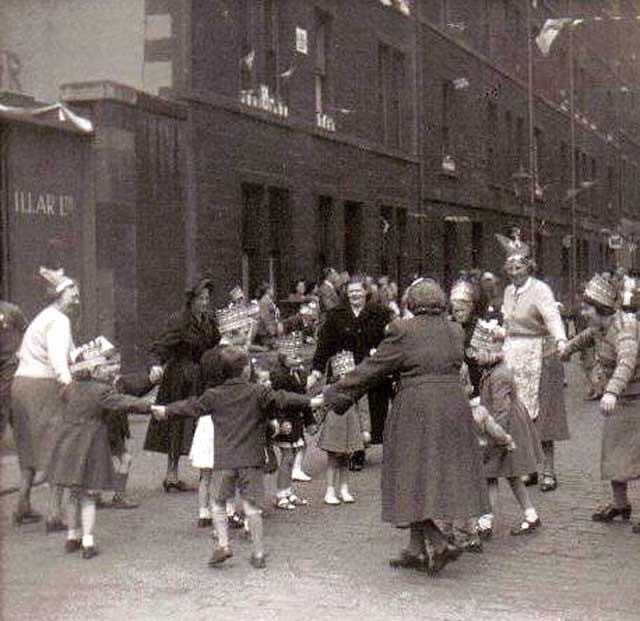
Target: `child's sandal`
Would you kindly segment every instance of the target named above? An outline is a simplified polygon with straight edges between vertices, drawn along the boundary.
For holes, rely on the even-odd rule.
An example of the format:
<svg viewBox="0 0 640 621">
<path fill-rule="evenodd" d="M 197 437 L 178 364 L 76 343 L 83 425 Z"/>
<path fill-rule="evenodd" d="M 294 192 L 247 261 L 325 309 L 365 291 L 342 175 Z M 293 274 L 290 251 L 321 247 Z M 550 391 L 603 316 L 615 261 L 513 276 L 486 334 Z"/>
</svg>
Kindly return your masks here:
<svg viewBox="0 0 640 621">
<path fill-rule="evenodd" d="M 294 505 L 294 507 L 302 506 L 306 506 L 309 502 L 304 498 L 300 497 L 295 494 L 291 493 L 288 497 L 289 502 Z"/>
<path fill-rule="evenodd" d="M 291 499 L 287 497 L 282 497 L 276 500 L 275 506 L 280 509 L 285 510 L 295 510 L 296 508 L 295 504 L 289 500 Z"/>
</svg>

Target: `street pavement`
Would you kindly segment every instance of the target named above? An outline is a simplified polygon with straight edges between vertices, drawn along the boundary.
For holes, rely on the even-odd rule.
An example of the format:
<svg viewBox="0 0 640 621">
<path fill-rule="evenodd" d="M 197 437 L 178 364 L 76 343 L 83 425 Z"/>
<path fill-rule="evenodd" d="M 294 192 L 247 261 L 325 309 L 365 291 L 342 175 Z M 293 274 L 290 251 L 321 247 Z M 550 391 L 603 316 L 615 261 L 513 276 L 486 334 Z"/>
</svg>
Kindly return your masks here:
<svg viewBox="0 0 640 621">
<path fill-rule="evenodd" d="M 63 552 L 65 533 L 45 534 L 43 524 L 15 527 L 9 521 L 16 494 L 2 496 L 0 511 L 2 570 L 0 577 L 0 618 L 10 620 L 143 620 L 150 619 L 317 620 L 407 619 L 448 620 L 608 620 L 640 619 L 640 535 L 632 535 L 629 524 L 596 524 L 589 517 L 594 508 L 608 498 L 608 487 L 599 480 L 600 415 L 596 403 L 584 401 L 585 388 L 577 365 L 568 366 L 569 386 L 565 392 L 569 407 L 572 439 L 559 445 L 556 457 L 561 486 L 553 493 L 532 492 L 544 526 L 534 535 L 517 538 L 509 536 L 509 528 L 519 523 L 520 515 L 505 483 L 501 483 L 501 509 L 494 538 L 486 544 L 484 554 L 466 554 L 436 577 L 388 567 L 388 559 L 404 545 L 406 533 L 381 523 L 379 495 L 381 449 L 371 449 L 365 471 L 352 475 L 351 486 L 358 502 L 353 506 L 330 507 L 323 504 L 324 458 L 313 445 L 306 470 L 315 478 L 311 483 L 298 484 L 298 491 L 310 499 L 310 505 L 290 513 L 270 507 L 264 523 L 269 558 L 267 570 L 254 570 L 249 564 L 250 542 L 235 535 L 232 541 L 235 557 L 217 569 L 206 566 L 211 546 L 210 532 L 196 527 L 196 494 L 164 494 L 160 485 L 165 465 L 163 457 L 141 451 L 146 421 L 132 415 L 134 464 L 129 490 L 142 504 L 134 511 L 99 511 L 95 538 L 101 554 L 90 561 Z M 17 469 L 13 455 L 2 457 L 0 490 L 16 484 Z M 34 507 L 45 510 L 44 487 L 35 490 Z M 197 480 L 186 459 L 180 469 L 191 483 Z M 640 493 L 632 486 L 630 499 L 640 508 Z M 273 495 L 273 480 L 268 480 L 268 488 Z"/>
</svg>

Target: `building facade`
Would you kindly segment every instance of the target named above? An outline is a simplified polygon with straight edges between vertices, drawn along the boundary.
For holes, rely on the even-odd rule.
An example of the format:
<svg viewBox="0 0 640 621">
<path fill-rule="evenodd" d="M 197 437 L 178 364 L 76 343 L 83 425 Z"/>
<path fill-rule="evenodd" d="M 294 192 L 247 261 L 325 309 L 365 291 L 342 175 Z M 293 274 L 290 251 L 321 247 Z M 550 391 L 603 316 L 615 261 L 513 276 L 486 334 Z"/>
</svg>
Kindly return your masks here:
<svg viewBox="0 0 640 621">
<path fill-rule="evenodd" d="M 565 0 L 213 0 L 119 0 L 47 3 L 42 0 L 3 3 L 0 14 L 21 22 L 18 30 L 0 18 L 6 89 L 35 91 L 55 59 L 46 45 L 25 46 L 49 18 L 68 50 L 81 51 L 85 62 L 66 63 L 61 97 L 94 121 L 97 283 L 101 325 L 138 352 L 169 311 L 179 306 L 184 285 L 205 272 L 216 282 L 216 304 L 223 304 L 231 287 L 240 282 L 251 296 L 262 281 L 271 281 L 283 297 L 296 277 L 315 279 L 324 266 L 389 275 L 404 285 L 417 273 L 429 274 L 449 284 L 459 269 L 501 270 L 502 257 L 494 235 L 517 225 L 533 244 L 540 272 L 564 299 L 595 269 L 638 266 L 636 242 L 640 235 L 638 170 L 640 166 L 640 99 L 638 3 L 631 0 L 596 3 Z M 546 56 L 534 42 L 547 18 L 580 17 L 581 23 L 561 29 Z M 116 29 L 120 62 L 113 62 L 101 44 Z M 94 17 L 96 45 L 76 31 L 78 24 L 89 24 Z M 78 10 L 79 21 L 72 29 L 61 15 Z"/>
</svg>

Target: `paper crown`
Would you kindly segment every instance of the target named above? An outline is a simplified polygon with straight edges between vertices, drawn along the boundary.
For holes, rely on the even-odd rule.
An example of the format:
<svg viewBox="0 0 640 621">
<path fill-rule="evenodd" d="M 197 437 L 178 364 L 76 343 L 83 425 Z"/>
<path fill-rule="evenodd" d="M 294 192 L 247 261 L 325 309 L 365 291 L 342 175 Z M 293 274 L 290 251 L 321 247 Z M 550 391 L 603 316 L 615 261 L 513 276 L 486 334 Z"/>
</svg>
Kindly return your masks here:
<svg viewBox="0 0 640 621">
<path fill-rule="evenodd" d="M 82 371 L 91 371 L 100 366 L 107 364 L 119 364 L 120 360 L 120 356 L 113 344 L 108 341 L 104 336 L 100 336 L 95 339 L 71 351 L 70 356 L 74 362 L 70 367 L 72 374 Z"/>
<path fill-rule="evenodd" d="M 490 321 L 486 321 L 479 319 L 476 325 L 470 341 L 470 348 L 479 353 L 499 353 L 502 349 L 504 339 L 499 325 L 496 320 Z"/>
<path fill-rule="evenodd" d="M 474 302 L 474 289 L 473 284 L 466 280 L 458 280 L 452 287 L 450 295 L 450 301 L 457 301 Z"/>
<path fill-rule="evenodd" d="M 355 369 L 355 362 L 353 352 L 349 351 L 342 351 L 332 356 L 331 363 L 332 374 L 335 376 L 339 376 L 344 375 Z"/>
<path fill-rule="evenodd" d="M 216 318 L 218 329 L 221 334 L 226 334 L 235 331 L 249 330 L 255 317 L 259 314 L 258 302 L 252 301 L 251 303 L 243 305 L 234 305 L 228 308 L 221 309 L 216 311 Z"/>
<path fill-rule="evenodd" d="M 301 305 L 299 312 L 303 316 L 311 318 L 317 318 L 319 315 L 319 310 L 318 305 L 314 300 L 309 302 Z"/>
<path fill-rule="evenodd" d="M 521 260 L 530 258 L 530 246 L 521 240 L 519 229 L 514 232 L 514 233 L 512 238 L 500 234 L 496 234 L 495 237 L 505 252 L 507 261 L 520 259 Z"/>
<path fill-rule="evenodd" d="M 63 268 L 54 270 L 41 266 L 39 269 L 39 273 L 46 283 L 48 291 L 53 294 L 59 294 L 65 289 L 75 284 L 73 280 L 64 274 Z"/>
<path fill-rule="evenodd" d="M 236 285 L 230 292 L 229 294 L 232 301 L 236 302 L 244 298 L 244 293 L 242 289 L 239 285 Z"/>
<path fill-rule="evenodd" d="M 583 295 L 586 302 L 592 302 L 606 309 L 615 310 L 617 306 L 618 290 L 615 283 L 610 279 L 596 273 L 587 284 Z"/>
<path fill-rule="evenodd" d="M 300 359 L 303 346 L 303 335 L 299 332 L 294 332 L 290 334 L 282 337 L 277 340 L 277 349 L 279 353 L 296 359 Z"/>
</svg>

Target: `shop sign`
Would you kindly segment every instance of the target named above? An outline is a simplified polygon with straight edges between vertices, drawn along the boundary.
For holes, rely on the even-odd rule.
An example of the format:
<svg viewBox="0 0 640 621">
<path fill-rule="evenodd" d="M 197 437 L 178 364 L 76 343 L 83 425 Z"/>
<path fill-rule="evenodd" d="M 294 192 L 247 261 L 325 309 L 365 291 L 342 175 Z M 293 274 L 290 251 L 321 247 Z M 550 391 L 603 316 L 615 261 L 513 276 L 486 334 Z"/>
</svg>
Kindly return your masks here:
<svg viewBox="0 0 640 621">
<path fill-rule="evenodd" d="M 47 193 L 48 192 L 27 191 L 19 189 L 14 191 L 14 212 L 21 215 L 37 218 L 67 218 L 73 213 L 75 206 L 74 196 L 70 195 Z"/>
<path fill-rule="evenodd" d="M 308 52 L 308 43 L 307 30 L 296 26 L 296 52 L 306 55 Z"/>
</svg>

